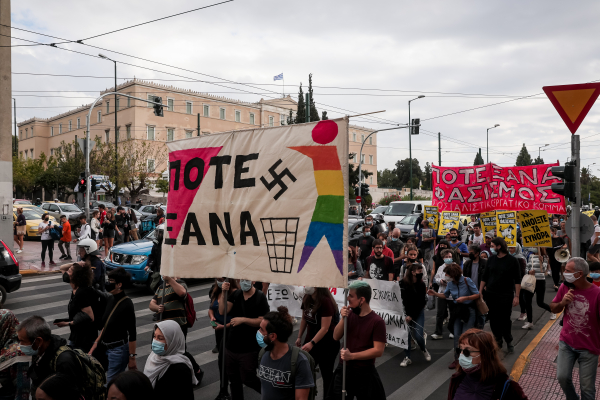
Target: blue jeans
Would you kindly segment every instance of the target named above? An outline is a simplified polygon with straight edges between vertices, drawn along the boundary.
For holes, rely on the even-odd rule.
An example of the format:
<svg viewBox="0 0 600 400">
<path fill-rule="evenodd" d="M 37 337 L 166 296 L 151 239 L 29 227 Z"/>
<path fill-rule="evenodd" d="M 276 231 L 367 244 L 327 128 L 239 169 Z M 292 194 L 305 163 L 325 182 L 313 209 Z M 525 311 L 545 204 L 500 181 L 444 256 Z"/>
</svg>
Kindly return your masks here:
<svg viewBox="0 0 600 400">
<path fill-rule="evenodd" d="M 111 381 L 113 377 L 120 373 L 125 371 L 128 365 L 129 357 L 129 342 L 115 348 L 107 350 L 108 368 L 106 373 L 107 377 L 107 383 Z"/>
<path fill-rule="evenodd" d="M 425 346 L 424 333 L 424 321 L 425 317 L 424 314 L 424 310 L 421 310 L 419 316 L 414 320 L 408 323 L 409 336 L 408 337 L 408 347 L 405 351 L 405 356 L 410 358 L 411 348 L 411 338 L 415 337 L 414 338 L 417 344 L 422 351 L 426 350 Z"/>
<path fill-rule="evenodd" d="M 466 324 L 460 319 L 457 314 L 454 324 L 454 328 L 453 332 L 454 336 L 454 347 L 455 349 L 459 348 L 459 339 L 462 334 L 468 330 L 474 327 L 476 316 L 476 312 L 473 307 L 469 307 L 469 318 Z M 456 304 L 456 312 L 458 313 L 459 308 L 459 304 Z"/>
<path fill-rule="evenodd" d="M 567 400 L 578 400 L 580 399 L 575 390 L 572 379 L 572 372 L 576 361 L 579 361 L 579 377 L 582 400 L 594 400 L 596 391 L 595 388 L 595 381 L 599 356 L 592 353 L 585 349 L 579 350 L 574 349 L 562 341 L 560 341 L 557 363 L 557 379 L 565 395 Z"/>
</svg>

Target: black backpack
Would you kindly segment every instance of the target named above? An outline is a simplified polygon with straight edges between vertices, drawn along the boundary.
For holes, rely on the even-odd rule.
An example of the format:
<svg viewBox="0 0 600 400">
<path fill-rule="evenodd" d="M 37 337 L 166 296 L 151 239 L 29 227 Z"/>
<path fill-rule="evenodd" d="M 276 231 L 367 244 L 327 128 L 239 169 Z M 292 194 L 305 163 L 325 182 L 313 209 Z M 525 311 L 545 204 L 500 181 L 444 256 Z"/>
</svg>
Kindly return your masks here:
<svg viewBox="0 0 600 400">
<path fill-rule="evenodd" d="M 292 388 L 295 394 L 295 381 L 297 370 L 297 366 L 299 354 L 302 353 L 307 359 L 309 363 L 314 383 L 314 387 L 310 388 L 310 391 L 308 396 L 308 400 L 314 400 L 316 397 L 318 392 L 317 389 L 317 380 L 316 373 L 319 371 L 314 359 L 309 353 L 295 346 L 290 346 L 292 350 L 291 363 L 291 372 L 290 379 L 292 383 Z M 262 348 L 259 353 L 258 358 L 258 364 L 259 368 L 263 357 L 266 352 L 266 348 Z M 257 370 L 257 377 L 258 375 L 258 369 Z"/>
</svg>

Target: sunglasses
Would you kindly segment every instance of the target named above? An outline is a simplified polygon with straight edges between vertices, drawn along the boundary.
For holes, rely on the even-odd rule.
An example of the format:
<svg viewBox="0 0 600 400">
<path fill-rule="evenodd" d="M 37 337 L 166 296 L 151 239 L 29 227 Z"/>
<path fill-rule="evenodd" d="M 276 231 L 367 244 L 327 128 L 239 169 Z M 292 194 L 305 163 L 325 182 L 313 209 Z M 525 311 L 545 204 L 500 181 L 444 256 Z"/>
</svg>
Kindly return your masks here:
<svg viewBox="0 0 600 400">
<path fill-rule="evenodd" d="M 465 357 L 470 357 L 471 355 L 471 353 L 480 353 L 480 351 L 472 351 L 468 349 L 458 349 L 458 353 L 460 354 L 461 353 L 465 355 Z"/>
</svg>

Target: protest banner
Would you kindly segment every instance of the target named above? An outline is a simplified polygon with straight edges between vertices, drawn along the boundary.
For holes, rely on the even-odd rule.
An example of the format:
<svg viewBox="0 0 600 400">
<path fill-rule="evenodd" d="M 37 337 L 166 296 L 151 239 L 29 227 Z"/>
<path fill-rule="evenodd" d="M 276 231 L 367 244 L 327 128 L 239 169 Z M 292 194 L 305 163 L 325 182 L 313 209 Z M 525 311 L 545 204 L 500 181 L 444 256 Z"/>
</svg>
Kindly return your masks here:
<svg viewBox="0 0 600 400">
<path fill-rule="evenodd" d="M 555 193 L 551 190 L 551 183 L 562 181 L 558 178 L 553 176 L 550 169 L 559 163 L 516 167 L 502 167 L 491 163 L 484 165 L 460 167 L 450 167 L 432 166 L 432 172 L 433 192 L 432 205 L 439 207 L 439 211 L 459 211 L 464 214 L 480 213 L 500 209 L 504 209 L 520 211 L 542 209 L 554 214 L 566 214 L 564 197 Z"/>
<path fill-rule="evenodd" d="M 496 228 L 497 236 L 502 237 L 505 239 L 507 246 L 516 246 L 517 226 L 517 220 L 516 211 L 496 211 Z"/>
<path fill-rule="evenodd" d="M 480 217 L 481 226 L 483 235 L 485 236 L 488 232 L 492 232 L 493 234 L 496 227 L 496 211 L 489 211 L 491 212 L 486 212 L 481 214 Z"/>
<path fill-rule="evenodd" d="M 364 281 L 370 284 L 372 291 L 372 297 L 369 305 L 373 311 L 381 317 L 386 322 L 387 343 L 399 347 L 406 349 L 408 344 L 408 328 L 405 321 L 405 317 L 399 285 L 394 282 L 366 279 Z M 300 319 L 302 315 L 301 307 L 303 295 L 303 287 L 283 285 L 271 284 L 268 291 L 267 298 L 271 311 L 275 310 L 278 306 L 283 305 L 287 307 L 291 315 Z M 329 288 L 330 291 L 339 309 L 344 306 L 344 288 Z"/>
<path fill-rule="evenodd" d="M 442 211 L 440 214 L 440 222 L 438 232 L 438 236 L 444 236 L 448 233 L 450 229 L 454 228 L 458 229 L 460 221 L 460 212 L 456 211 Z"/>
<path fill-rule="evenodd" d="M 581 212 L 589 217 L 592 217 L 590 216 L 594 215 L 595 210 L 589 210 L 587 211 L 586 211 Z"/>
<path fill-rule="evenodd" d="M 518 219 L 521 230 L 522 243 L 524 247 L 552 247 L 552 239 L 550 231 L 550 227 L 548 217 L 548 213 L 544 210 L 533 210 L 529 211 L 518 211 Z"/>
<path fill-rule="evenodd" d="M 213 134 L 168 143 L 170 184 L 166 218 L 166 229 L 162 252 L 161 274 L 186 278 L 226 277 L 292 285 L 306 285 L 318 287 L 345 287 L 347 282 L 348 142 L 348 119 L 344 118 L 305 124 Z"/>
<path fill-rule="evenodd" d="M 439 220 L 438 207 L 432 206 L 424 206 L 424 217 L 429 223 L 429 228 L 434 229 L 432 230 L 437 230 L 439 225 Z"/>
</svg>

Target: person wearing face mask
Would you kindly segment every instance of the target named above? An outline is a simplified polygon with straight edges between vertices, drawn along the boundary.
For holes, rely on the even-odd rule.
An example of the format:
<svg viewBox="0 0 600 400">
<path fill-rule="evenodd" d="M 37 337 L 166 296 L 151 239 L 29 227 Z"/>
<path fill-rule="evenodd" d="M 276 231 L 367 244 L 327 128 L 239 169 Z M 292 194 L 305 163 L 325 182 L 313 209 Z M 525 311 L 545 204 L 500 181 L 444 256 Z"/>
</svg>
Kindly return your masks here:
<svg viewBox="0 0 600 400">
<path fill-rule="evenodd" d="M 432 253 L 435 246 L 436 239 L 436 235 L 434 232 L 434 230 L 429 228 L 429 221 L 422 219 L 421 226 L 416 235 L 417 243 L 417 247 L 422 251 L 423 255 L 425 270 L 428 271 L 432 270 L 431 265 Z"/>
<path fill-rule="evenodd" d="M 305 294 L 302 301 L 302 307 L 303 312 L 298 337 L 295 344 L 299 348 L 302 344 L 302 337 L 306 329 L 306 335 L 302 349 L 310 354 L 315 361 L 315 365 L 319 365 L 323 379 L 323 393 L 326 393 L 332 380 L 335 361 L 340 347 L 339 341 L 333 340 L 333 331 L 339 320 L 339 314 L 338 307 L 331 293 L 328 288 L 323 288 L 305 287 L 304 292 Z"/>
<path fill-rule="evenodd" d="M 468 249 L 467 245 L 460 241 L 458 237 L 458 230 L 455 228 L 451 228 L 449 232 L 451 238 L 450 245 L 452 248 L 456 248 L 456 252 L 459 254 L 460 258 L 459 264 L 462 269 L 463 266 L 463 257 L 469 257 Z"/>
<path fill-rule="evenodd" d="M 395 279 L 399 281 L 403 279 L 409 266 L 412 264 L 417 264 L 422 266 L 425 271 L 425 268 L 422 262 L 422 259 L 419 258 L 421 254 L 419 250 L 413 245 L 407 244 L 405 247 L 405 251 L 406 257 L 403 261 L 403 264 L 398 275 L 395 276 Z M 424 282 L 427 284 L 428 279 L 425 276 Z"/>
<path fill-rule="evenodd" d="M 423 266 L 419 264 L 413 263 L 408 266 L 405 276 L 400 283 L 400 288 L 402 296 L 402 300 L 406 316 L 406 321 L 408 325 L 409 336 L 408 340 L 409 344 L 413 338 L 422 351 L 426 361 L 431 361 L 431 357 L 425 346 L 424 331 L 424 311 L 426 303 L 426 295 L 427 289 L 423 279 L 425 270 Z M 412 345 L 409 345 L 405 351 L 405 358 L 400 364 L 401 367 L 406 367 L 412 363 L 410 357 Z"/>
<path fill-rule="evenodd" d="M 495 400 L 500 399 L 509 400 L 526 400 L 527 398 L 522 389 L 516 381 L 511 380 L 500 358 L 493 337 L 490 333 L 476 329 L 471 329 L 460 335 L 460 355 L 456 373 L 451 377 L 448 395 L 448 399 L 455 400 L 469 399 L 474 400 Z"/>
<path fill-rule="evenodd" d="M 215 353 L 219 353 L 218 360 L 219 371 L 221 372 L 223 363 L 223 347 L 222 345 L 224 328 L 225 324 L 228 330 L 231 326 L 231 315 L 227 314 L 227 320 L 225 321 L 224 316 L 219 313 L 219 298 L 222 292 L 222 286 L 225 281 L 225 278 L 217 278 L 209 294 L 211 304 L 208 310 L 208 314 L 215 333 L 216 345 L 212 352 Z M 223 381 L 221 381 L 219 396 L 217 396 L 216 400 L 229 398 L 228 383 L 227 375 Z M 236 280 L 230 280 L 230 292 L 232 293 L 240 289 Z M 220 372 L 219 376 L 221 380 L 223 375 Z"/>
<path fill-rule="evenodd" d="M 491 242 L 494 237 L 494 236 L 493 232 L 487 232 L 484 238 L 484 243 L 480 245 L 480 248 L 482 252 L 485 251 L 489 254 L 490 252 L 490 248 Z"/>
<path fill-rule="evenodd" d="M 185 354 L 185 338 L 177 322 L 170 320 L 158 322 L 155 326 L 151 347 L 152 351 L 148 357 L 144 369 L 144 374 L 149 378 L 151 383 L 154 388 L 154 394 L 157 399 L 165 399 L 169 398 L 173 399 L 194 400 L 193 387 L 198 384 L 192 364 L 189 359 Z"/>
<path fill-rule="evenodd" d="M 342 307 L 340 311 L 341 319 L 334 329 L 333 338 L 338 341 L 344 336 L 344 318 L 347 318 L 347 348 L 340 351 L 340 361 L 334 373 L 333 381 L 324 398 L 326 400 L 340 400 L 342 396 L 343 361 L 346 361 L 346 398 L 361 400 L 383 400 L 387 397 L 375 365 L 375 359 L 382 356 L 385 348 L 386 338 L 386 326 L 384 320 L 371 309 L 369 304 L 372 294 L 372 289 L 366 281 L 353 281 L 348 288 L 348 306 Z"/>
<path fill-rule="evenodd" d="M 600 262 L 591 262 L 593 263 L 589 263 L 590 274 L 589 275 L 588 281 L 596 286 L 600 287 Z"/>
<path fill-rule="evenodd" d="M 378 237 L 378 235 L 380 232 L 379 228 L 375 225 L 373 217 L 371 215 L 367 215 L 365 219 L 365 226 L 369 226 L 370 228 L 371 236 L 376 237 Z"/>
<path fill-rule="evenodd" d="M 0 399 L 14 400 L 15 399 L 29 399 L 29 379 L 27 372 L 31 358 L 23 353 L 19 348 L 17 333 L 17 329 L 19 322 L 14 313 L 6 309 L 0 309 Z"/>
<path fill-rule="evenodd" d="M 453 332 L 454 336 L 455 360 L 447 367 L 450 369 L 455 369 L 458 362 L 459 354 L 458 350 L 459 346 L 459 337 L 465 332 L 474 327 L 476 315 L 475 308 L 475 302 L 479 297 L 479 292 L 475 284 L 470 278 L 463 276 L 461 268 L 455 262 L 446 267 L 444 271 L 447 284 L 446 291 L 442 294 L 429 289 L 428 295 L 433 295 L 439 298 L 452 298 L 455 306 L 454 311 L 455 314 Z"/>
<path fill-rule="evenodd" d="M 41 266 L 43 269 L 46 265 L 45 263 L 46 251 L 48 251 L 49 257 L 49 265 L 55 265 L 53 259 L 54 241 L 50 235 L 50 230 L 52 227 L 52 223 L 49 218 L 49 213 L 43 213 L 42 220 L 38 226 L 38 234 L 41 235 L 41 245 L 42 243 L 41 259 L 42 261 Z"/>
<path fill-rule="evenodd" d="M 393 265 L 394 276 L 398 276 L 402 265 L 402 261 L 404 257 L 404 243 L 400 239 L 401 233 L 399 228 L 394 228 L 389 239 L 387 246 L 392 251 L 394 264 Z"/>
<path fill-rule="evenodd" d="M 105 351 L 108 362 L 108 367 L 106 371 L 107 381 L 111 381 L 114 377 L 128 368 L 132 370 L 137 370 L 136 359 L 136 319 L 134 306 L 132 300 L 125 295 L 124 288 L 131 286 L 131 275 L 121 266 L 108 273 L 108 282 L 105 289 L 113 295 L 108 300 L 104 314 L 102 318 L 103 328 L 88 354 L 94 355 L 94 351 Z M 101 350 L 96 350 L 99 346 Z"/>
<path fill-rule="evenodd" d="M 488 260 L 490 256 L 490 252 L 486 250 L 482 250 L 480 254 L 480 259 L 488 261 L 486 260 Z"/>
<path fill-rule="evenodd" d="M 384 233 L 380 233 L 377 235 L 377 239 L 379 239 L 383 244 L 383 255 L 389 257 L 393 259 L 394 258 L 394 254 L 392 250 L 387 246 L 387 242 L 388 236 Z M 374 249 L 371 254 L 371 257 L 375 255 Z"/>
<path fill-rule="evenodd" d="M 451 296 L 447 298 L 437 297 L 437 304 L 435 332 L 431 337 L 434 340 L 438 340 L 443 339 L 443 326 L 450 315 L 452 317 L 454 313 L 454 303 Z M 439 266 L 435 275 L 432 280 L 437 286 L 437 293 L 442 294 L 446 292 L 447 284 L 445 269 L 447 267 L 455 262 L 454 257 L 454 251 L 449 248 L 445 248 L 440 251 L 440 256 L 443 261 L 443 264 Z M 449 323 L 448 328 L 451 333 L 449 338 L 454 338 L 453 334 L 454 318 Z"/>
<path fill-rule="evenodd" d="M 542 248 L 543 252 L 547 255 L 548 261 L 550 265 L 554 287 L 555 291 L 558 291 L 558 287 L 560 283 L 560 276 L 562 265 L 562 263 L 555 259 L 555 252 L 566 248 L 567 246 L 563 238 L 559 237 L 557 227 L 553 226 L 551 227 L 552 243 L 552 247 L 548 248 Z"/>
<path fill-rule="evenodd" d="M 258 359 L 257 359 L 260 348 L 256 340 L 256 332 L 259 327 L 264 315 L 270 311 L 267 299 L 263 292 L 255 288 L 252 281 L 240 279 L 239 284 L 241 289 L 228 296 L 226 304 L 224 297 L 225 292 L 230 290 L 231 284 L 225 281 L 222 285 L 222 292 L 219 298 L 219 313 L 224 315 L 227 306 L 227 315 L 231 315 L 231 329 L 227 329 L 225 360 L 225 368 L 230 384 L 232 400 L 243 400 L 243 384 L 261 394 L 261 383 L 256 374 Z"/>
<path fill-rule="evenodd" d="M 393 281 L 394 280 L 393 263 L 393 259 L 382 254 L 384 246 L 382 240 L 376 239 L 373 243 L 373 247 L 374 255 L 367 258 L 365 262 L 366 268 L 366 272 L 365 277 L 368 279 L 373 279 Z"/>
<path fill-rule="evenodd" d="M 557 366 L 557 379 L 567 399 L 579 399 L 573 384 L 572 375 L 576 360 L 579 362 L 579 379 L 582 399 L 596 399 L 595 383 L 600 350 L 600 289 L 585 279 L 589 272 L 589 265 L 582 257 L 573 257 L 567 261 L 564 272 L 565 284 L 561 285 L 550 306 L 553 313 L 559 313 L 564 310 L 563 325 L 560 333 Z"/>
<path fill-rule="evenodd" d="M 479 245 L 469 245 L 469 259 L 464 263 L 463 270 L 463 275 L 470 278 L 475 284 L 477 288 L 480 287 L 481 280 L 485 269 L 487 265 L 487 260 L 480 258 L 481 251 Z M 476 318 L 475 327 L 479 329 L 483 329 L 485 322 L 485 316 L 480 313 L 478 309 L 475 309 L 476 313 Z"/>
<path fill-rule="evenodd" d="M 485 301 L 489 309 L 488 316 L 492 332 L 498 344 L 498 348 L 502 348 L 503 338 L 507 343 L 507 349 L 508 353 L 514 352 L 514 347 L 512 344 L 512 339 L 511 328 L 512 324 L 511 317 L 512 308 L 519 305 L 519 298 L 521 287 L 521 273 L 519 263 L 514 257 L 509 254 L 505 240 L 501 237 L 497 237 L 492 240 L 491 246 L 491 250 L 493 254 L 489 259 L 481 281 L 479 291 L 483 292 Z"/>
<path fill-rule="evenodd" d="M 256 341 L 264 350 L 259 354 L 258 377 L 261 383 L 262 399 L 299 400 L 307 400 L 311 389 L 317 384 L 313 378 L 313 373 L 307 356 L 286 343 L 293 332 L 293 320 L 285 306 L 279 306 L 277 311 L 269 312 L 264 316 L 256 333 Z M 292 362 L 297 366 L 293 375 Z M 320 365 L 323 374 L 324 365 Z M 330 368 L 333 369 L 333 362 Z"/>
<path fill-rule="evenodd" d="M 359 258 L 363 266 L 365 265 L 366 258 L 370 256 L 372 252 L 373 248 L 373 241 L 377 239 L 371 235 L 371 226 L 365 225 L 363 228 L 363 234 L 358 240 L 358 246 L 360 250 L 359 254 Z"/>
</svg>

